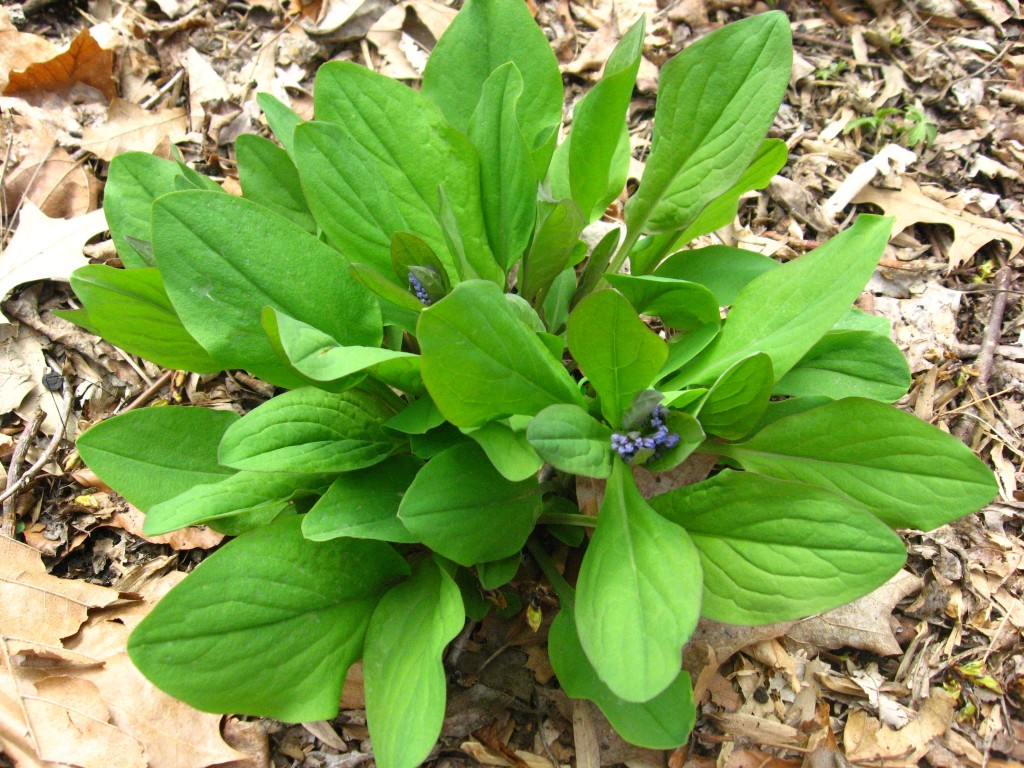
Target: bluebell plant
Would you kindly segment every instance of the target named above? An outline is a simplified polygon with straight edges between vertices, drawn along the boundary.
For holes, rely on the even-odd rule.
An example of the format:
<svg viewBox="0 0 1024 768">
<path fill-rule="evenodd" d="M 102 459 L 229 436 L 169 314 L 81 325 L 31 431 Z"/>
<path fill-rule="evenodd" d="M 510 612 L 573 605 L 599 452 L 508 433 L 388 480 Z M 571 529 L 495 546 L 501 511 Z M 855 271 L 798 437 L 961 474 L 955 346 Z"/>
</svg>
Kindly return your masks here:
<svg viewBox="0 0 1024 768">
<path fill-rule="evenodd" d="M 623 196 L 631 159 L 627 117 L 645 38 L 642 19 L 621 36 L 598 83 L 575 105 L 569 130 L 562 129 L 563 82 L 552 50 L 521 0 L 467 0 L 429 59 L 419 91 L 350 62 L 328 62 L 317 73 L 311 122 L 265 93 L 259 99 L 275 140 L 243 134 L 236 144 L 241 198 L 182 163 L 130 152 L 111 162 L 104 208 L 122 266 L 86 265 L 70 278 L 82 306 L 62 316 L 161 366 L 206 374 L 241 369 L 275 386 L 276 395 L 247 413 L 179 405 L 138 409 L 96 424 L 77 440 L 81 457 L 104 481 L 143 512 L 148 535 L 202 523 L 233 537 L 161 600 L 132 634 L 127 651 L 140 671 L 162 689 L 201 710 L 310 722 L 334 717 L 348 668 L 363 661 L 367 720 L 380 768 L 411 768 L 425 759 L 439 736 L 445 707 L 444 648 L 471 621 L 516 598 L 517 573 L 527 557 L 556 590 L 560 607 L 549 626 L 548 649 L 559 683 L 570 696 L 594 700 L 624 739 L 664 749 L 686 742 L 696 711 L 680 653 L 700 618 L 754 625 L 808 616 L 865 595 L 901 570 L 906 554 L 895 528 L 931 529 L 979 509 L 996 493 L 992 473 L 959 441 L 891 405 L 906 393 L 911 375 L 885 320 L 852 308 L 889 240 L 891 220 L 865 215 L 819 248 L 784 264 L 736 247 L 687 245 L 733 220 L 743 195 L 765 186 L 787 161 L 784 141 L 766 137 L 788 85 L 791 62 L 790 22 L 779 10 L 752 16 L 704 36 L 662 66 L 650 149 L 639 185 L 624 204 L 624 221 L 591 248 L 580 235 Z M 710 469 L 704 480 L 645 499 L 633 472 L 671 472 L 691 460 Z M 577 477 L 604 487 L 597 515 L 574 510 Z M 561 572 L 553 551 L 582 547 L 579 571 Z"/>
</svg>

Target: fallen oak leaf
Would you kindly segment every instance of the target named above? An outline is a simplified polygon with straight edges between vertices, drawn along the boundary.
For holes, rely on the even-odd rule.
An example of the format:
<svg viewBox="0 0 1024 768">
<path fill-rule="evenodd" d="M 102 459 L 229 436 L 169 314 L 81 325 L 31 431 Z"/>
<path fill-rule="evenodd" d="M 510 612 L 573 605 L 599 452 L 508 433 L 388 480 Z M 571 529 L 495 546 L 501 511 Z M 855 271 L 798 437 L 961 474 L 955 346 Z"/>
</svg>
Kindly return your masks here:
<svg viewBox="0 0 1024 768">
<path fill-rule="evenodd" d="M 920 223 L 941 224 L 951 227 L 955 236 L 948 254 L 948 266 L 951 271 L 969 260 L 981 247 L 995 240 L 1007 241 L 1011 258 L 1024 249 L 1024 236 L 1010 225 L 994 220 L 951 208 L 923 193 L 920 187 L 911 179 L 905 177 L 902 190 L 894 190 L 865 187 L 853 199 L 853 203 L 868 203 L 878 206 L 886 215 L 896 217 L 893 233 L 897 234 L 913 224 Z"/>
<path fill-rule="evenodd" d="M 861 709 L 854 710 L 849 715 L 843 737 L 846 758 L 855 763 L 882 762 L 888 766 L 918 766 L 928 751 L 932 741 L 943 736 L 951 725 L 955 706 L 955 697 L 941 688 L 933 688 L 921 708 L 919 714 L 901 729 L 896 730 L 884 725 Z"/>
<path fill-rule="evenodd" d="M 79 144 L 80 148 L 108 161 L 112 160 L 115 155 L 130 151 L 151 152 L 164 142 L 175 143 L 183 139 L 188 131 L 186 111 L 183 107 L 150 111 L 130 102 L 115 98 L 109 107 L 106 122 L 101 125 L 87 127 Z"/>
<path fill-rule="evenodd" d="M 17 230 L 5 249 L 0 254 L 0 303 L 19 285 L 36 280 L 51 279 L 67 281 L 72 271 L 89 263 L 82 250 L 88 240 L 108 228 L 102 208 L 72 219 L 53 219 L 46 216 L 32 203 L 26 200 L 23 205 Z M 0 321 L 10 322 L 1 312 Z"/>
<path fill-rule="evenodd" d="M 22 71 L 11 73 L 3 94 L 9 96 L 21 96 L 30 100 L 41 94 L 57 94 L 68 97 L 80 84 L 96 90 L 108 101 L 112 100 L 117 94 L 113 73 L 113 51 L 101 48 L 88 29 L 83 29 L 73 40 L 67 50 L 48 60 L 31 64 Z"/>
<path fill-rule="evenodd" d="M 8 208 L 12 210 L 17 208 L 22 198 L 26 197 L 38 206 L 44 214 L 53 218 L 69 218 L 85 214 L 97 208 L 102 184 L 82 160 L 75 160 L 62 148 L 36 146 L 34 151 L 19 164 L 4 182 Z"/>
<path fill-rule="evenodd" d="M 8 9 L 0 8 L 0 91 L 7 86 L 9 73 L 15 70 L 23 69 L 36 62 L 44 61 L 53 57 L 58 49 L 52 42 L 38 35 L 18 31 L 10 22 Z"/>
</svg>

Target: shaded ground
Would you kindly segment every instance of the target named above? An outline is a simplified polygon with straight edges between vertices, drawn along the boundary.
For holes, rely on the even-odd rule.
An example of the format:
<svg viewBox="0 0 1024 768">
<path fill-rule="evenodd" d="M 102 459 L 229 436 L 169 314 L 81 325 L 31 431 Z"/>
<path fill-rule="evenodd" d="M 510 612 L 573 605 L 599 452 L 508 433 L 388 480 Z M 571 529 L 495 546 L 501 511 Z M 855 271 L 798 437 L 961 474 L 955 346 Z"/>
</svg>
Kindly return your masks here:
<svg viewBox="0 0 1024 768">
<path fill-rule="evenodd" d="M 557 689 L 543 651 L 544 631 L 530 632 L 516 602 L 553 614 L 553 602 L 530 563 L 525 563 L 511 593 L 489 597 L 512 604 L 506 615 L 470 627 L 449 651 L 450 703 L 437 763 L 632 765 L 814 766 L 859 765 L 1006 766 L 1024 762 L 1024 601 L 1021 471 L 1024 377 L 1020 297 L 1024 218 L 1024 52 L 1019 5 L 1013 0 L 779 3 L 792 17 L 797 54 L 792 85 L 772 132 L 790 145 L 791 161 L 769 189 L 746 200 L 736 223 L 715 239 L 790 260 L 837 232 L 855 210 L 883 209 L 907 228 L 895 238 L 861 305 L 890 318 L 914 371 L 914 386 L 901 405 L 966 440 L 997 471 L 1001 497 L 983 512 L 931 533 L 904 532 L 910 555 L 903 577 L 851 607 L 802 623 L 743 633 L 705 625 L 687 654 L 702 706 L 690 744 L 671 755 L 633 749 L 609 734 L 596 710 L 570 701 Z M 453 10 L 425 1 L 316 2 L 282 8 L 276 0 L 242 2 L 30 3 L 0 23 L 1 121 L 4 244 L 0 260 L 0 287 L 13 292 L 2 308 L 14 325 L 0 326 L 0 454 L 9 468 L 19 444 L 29 449 L 21 471 L 44 454 L 63 417 L 70 421 L 69 438 L 107 415 L 158 400 L 249 409 L 269 394 L 265 385 L 238 373 L 209 377 L 164 372 L 120 352 L 50 314 L 72 301 L 63 282 L 22 282 L 64 277 L 87 256 L 95 262 L 116 260 L 95 211 L 111 156 L 128 148 L 167 154 L 174 141 L 191 164 L 238 190 L 232 143 L 241 132 L 266 132 L 254 100 L 256 90 L 269 90 L 308 115 L 313 72 L 327 59 L 354 60 L 395 76 L 414 78 Z M 71 442 L 57 440 L 43 470 L 3 510 L 55 575 L 141 592 L 167 571 L 187 571 L 221 540 L 210 531 L 193 529 L 152 543 L 139 538 L 139 517 L 78 464 Z M 642 11 L 649 15 L 645 59 L 630 116 L 638 177 L 650 135 L 658 64 L 712 27 L 767 8 L 762 3 L 684 0 L 671 4 L 539 1 L 534 10 L 562 62 L 569 105 L 591 85 L 616 38 Z M 372 759 L 355 686 L 348 707 L 334 722 L 304 727 L 228 718 L 221 726 L 227 740 L 251 755 L 249 766 L 355 766 Z M 91 25 L 94 31 L 54 73 L 24 67 L 47 58 Z M 49 246 L 12 276 L 17 236 Z M 65 241 L 23 199 L 51 218 L 70 218 Z M 62 377 L 74 387 L 66 417 L 60 393 Z M 40 91 L 61 70 L 72 77 Z"/>
</svg>

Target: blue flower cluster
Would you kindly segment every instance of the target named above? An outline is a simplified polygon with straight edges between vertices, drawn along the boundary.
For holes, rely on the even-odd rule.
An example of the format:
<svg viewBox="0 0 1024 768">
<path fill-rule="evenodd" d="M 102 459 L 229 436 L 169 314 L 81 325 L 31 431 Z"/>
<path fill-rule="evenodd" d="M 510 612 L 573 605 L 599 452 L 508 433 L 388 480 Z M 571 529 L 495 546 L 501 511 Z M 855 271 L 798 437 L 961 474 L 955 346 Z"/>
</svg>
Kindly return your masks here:
<svg viewBox="0 0 1024 768">
<path fill-rule="evenodd" d="M 429 306 L 432 304 L 430 297 L 423 285 L 415 276 L 411 271 L 408 275 L 408 280 L 411 288 L 414 294 L 424 305 Z"/>
<path fill-rule="evenodd" d="M 669 431 L 665 423 L 668 416 L 668 409 L 661 405 L 657 405 L 653 410 L 649 419 L 650 433 L 646 434 L 639 431 L 631 431 L 625 434 L 615 433 L 611 436 L 611 446 L 625 462 L 630 463 L 641 454 L 646 454 L 643 459 L 660 457 L 663 452 L 676 446 L 680 441 L 679 435 Z"/>
</svg>

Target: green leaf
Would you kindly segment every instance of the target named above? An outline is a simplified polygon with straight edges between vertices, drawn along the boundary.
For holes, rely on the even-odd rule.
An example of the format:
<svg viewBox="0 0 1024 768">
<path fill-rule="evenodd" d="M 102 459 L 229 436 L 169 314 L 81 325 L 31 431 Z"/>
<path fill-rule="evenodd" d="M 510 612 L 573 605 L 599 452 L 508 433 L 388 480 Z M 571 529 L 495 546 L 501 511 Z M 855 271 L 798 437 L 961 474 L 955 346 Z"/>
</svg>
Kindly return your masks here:
<svg viewBox="0 0 1024 768">
<path fill-rule="evenodd" d="M 609 424 L 617 425 L 636 393 L 649 387 L 657 375 L 668 354 L 666 343 L 645 325 L 629 302 L 619 293 L 609 290 L 594 293 L 583 299 L 570 315 L 567 328 L 568 346 L 574 358 L 601 398 L 602 413 Z"/>
<path fill-rule="evenodd" d="M 103 265 L 88 265 L 74 271 L 70 278 L 70 284 L 86 309 L 84 319 L 89 329 L 114 345 L 166 368 L 204 373 L 216 372 L 223 369 L 184 327 L 168 298 L 159 270 L 154 268 L 116 269 Z M 65 318 L 76 322 L 76 314 Z"/>
<path fill-rule="evenodd" d="M 758 353 L 738 362 L 724 372 L 710 389 L 696 414 L 704 430 L 709 434 L 731 440 L 738 440 L 748 435 L 761 420 L 769 403 L 774 378 L 771 360 L 766 354 Z"/>
<path fill-rule="evenodd" d="M 436 295 L 428 290 L 433 301 L 439 300 L 450 291 L 451 285 L 444 266 L 431 247 L 418 237 L 407 232 L 395 232 L 391 237 L 390 251 L 391 263 L 396 277 L 408 290 L 410 273 L 423 281 L 428 274 L 438 283 Z"/>
<path fill-rule="evenodd" d="M 629 155 L 619 152 L 624 133 L 628 150 L 628 129 L 626 118 L 641 58 L 645 23 L 642 17 L 622 37 L 608 59 L 602 77 L 574 107 L 571 131 L 568 136 L 568 173 L 572 197 L 589 223 L 601 216 L 608 204 L 622 192 L 628 173 Z"/>
<path fill-rule="evenodd" d="M 341 537 L 364 538 L 403 543 L 415 543 L 416 539 L 407 530 L 398 518 L 398 509 L 403 496 L 424 463 L 408 455 L 398 455 L 374 466 L 340 475 L 304 517 L 302 531 L 307 538 L 318 541 Z"/>
<path fill-rule="evenodd" d="M 516 106 L 523 91 L 523 77 L 512 61 L 494 70 L 485 82 L 468 127 L 468 136 L 480 157 L 481 194 L 484 220 L 491 248 L 504 272 L 521 257 L 530 240 L 537 208 L 537 183 L 530 147 L 522 135 L 516 112 Z"/>
<path fill-rule="evenodd" d="M 225 194 L 195 191 L 166 194 L 153 207 L 153 226 L 156 255 L 169 297 L 187 329 L 224 368 L 243 368 L 277 385 L 294 386 L 306 383 L 274 350 L 260 321 L 264 307 L 269 306 L 316 327 L 344 344 L 375 346 L 382 338 L 380 311 L 375 298 L 349 275 L 343 256 L 291 222 L 250 201 Z"/>
<path fill-rule="evenodd" d="M 849 310 L 833 325 L 832 330 L 856 330 L 873 332 L 887 337 L 891 336 L 891 325 L 887 317 L 872 315 L 854 307 Z"/>
<path fill-rule="evenodd" d="M 217 449 L 223 434 L 240 417 L 232 411 L 218 411 L 204 408 L 167 406 L 144 408 L 125 413 L 96 424 L 78 438 L 77 447 L 82 458 L 94 472 L 132 504 L 144 511 L 195 486 L 218 482 L 235 472 L 218 464 Z"/>
<path fill-rule="evenodd" d="M 116 156 L 111 162 L 104 192 L 104 212 L 119 256 L 126 267 L 135 268 L 154 265 L 129 242 L 128 237 L 147 242 L 152 242 L 151 213 L 153 203 L 157 197 L 176 190 L 175 179 L 182 175 L 177 163 L 142 152 L 127 152 Z"/>
<path fill-rule="evenodd" d="M 543 303 L 544 318 L 550 332 L 560 332 L 564 327 L 567 321 L 571 302 L 577 287 L 575 269 L 567 268 L 554 279 Z"/>
<path fill-rule="evenodd" d="M 685 229 L 693 223 L 708 204 L 731 189 L 751 163 L 761 145 L 761 140 L 773 121 L 789 81 L 792 57 L 789 21 L 784 13 L 776 11 L 760 14 L 723 27 L 691 45 L 661 69 L 651 150 L 638 190 L 626 205 L 625 216 L 630 233 L 654 233 Z"/>
<path fill-rule="evenodd" d="M 825 334 L 789 372 L 776 383 L 774 393 L 790 395 L 825 395 L 833 398 L 852 397 L 865 397 L 886 402 L 894 402 L 905 394 L 911 383 L 911 374 L 907 363 L 901 351 L 887 335 L 861 330 L 832 330 Z"/>
<path fill-rule="evenodd" d="M 630 743 L 651 749 L 671 749 L 686 742 L 695 720 L 695 708 L 689 674 L 680 671 L 677 677 L 665 690 L 649 701 L 640 703 L 629 702 L 617 696 L 603 683 L 582 649 L 576 629 L 575 611 L 572 603 L 563 601 L 560 611 L 551 624 L 548 637 L 548 653 L 560 685 L 569 697 L 592 700 L 596 703 L 620 736 Z"/>
<path fill-rule="evenodd" d="M 296 370 L 313 380 L 326 382 L 342 380 L 352 376 L 353 385 L 358 382 L 359 374 L 366 371 L 385 380 L 394 380 L 397 376 L 414 374 L 411 390 L 415 388 L 415 383 L 418 378 L 419 357 L 410 353 L 377 347 L 341 345 L 331 337 L 316 328 L 270 308 L 276 319 L 279 336 L 284 352 Z"/>
<path fill-rule="evenodd" d="M 732 223 L 737 213 L 741 197 L 751 190 L 765 188 L 786 163 L 788 153 L 785 142 L 779 139 L 767 139 L 762 142 L 757 154 L 738 181 L 727 191 L 710 202 L 692 223 L 681 232 L 668 232 L 652 236 L 632 251 L 630 255 L 631 268 L 634 274 L 646 274 L 652 271 L 665 254 L 685 245 L 700 236 L 717 230 Z M 727 246 L 710 246 L 730 250 Z"/>
<path fill-rule="evenodd" d="M 780 267 L 779 263 L 759 253 L 722 245 L 716 245 L 698 249 L 683 251 L 670 256 L 654 272 L 655 276 L 687 281 L 703 285 L 715 295 L 720 306 L 731 306 L 739 294 L 746 285 L 765 272 Z"/>
<path fill-rule="evenodd" d="M 763 417 L 753 432 L 759 432 L 768 425 L 783 418 L 816 408 L 831 402 L 833 398 L 822 396 L 803 396 L 770 401 Z"/>
<path fill-rule="evenodd" d="M 745 625 L 764 624 L 806 617 L 852 601 L 877 588 L 900 570 L 907 554 L 900 538 L 859 504 L 814 486 L 727 470 L 704 482 L 677 489 L 651 499 L 652 507 L 674 523 L 684 526 L 700 553 L 705 586 L 701 614 L 714 621 Z"/>
<path fill-rule="evenodd" d="M 618 227 L 608 231 L 594 247 L 588 257 L 584 271 L 573 299 L 572 306 L 594 290 L 608 270 L 611 261 L 620 243 L 621 237 L 621 231 Z"/>
<path fill-rule="evenodd" d="M 786 374 L 850 307 L 870 278 L 887 242 L 892 219 L 861 215 L 852 226 L 809 254 L 763 274 L 749 283 L 736 298 L 727 321 L 718 339 L 693 360 L 685 372 L 689 382 L 709 383 L 733 364 L 755 352 L 765 352 L 771 357 L 777 381 Z"/>
<path fill-rule="evenodd" d="M 576 204 L 570 200 L 561 200 L 554 203 L 540 206 L 538 210 L 539 219 L 533 241 L 523 258 L 519 279 L 520 293 L 533 304 L 542 303 L 552 283 L 568 266 L 585 222 Z"/>
<path fill-rule="evenodd" d="M 684 367 L 704 349 L 711 344 L 721 331 L 720 321 L 695 327 L 684 333 L 674 335 L 668 342 L 668 355 L 658 375 L 659 379 L 667 377 Z M 678 376 L 661 384 L 659 389 L 666 391 L 684 386 L 689 382 L 689 378 L 685 371 Z"/>
<path fill-rule="evenodd" d="M 366 634 L 364 668 L 367 721 L 373 742 L 374 760 L 380 768 L 415 768 L 426 759 L 439 736 L 445 711 L 446 683 L 442 654 L 446 645 L 460 632 L 465 622 L 464 608 L 459 588 L 450 576 L 431 558 L 424 558 L 416 567 L 411 578 L 391 588 L 374 611 Z"/>
<path fill-rule="evenodd" d="M 398 448 L 394 437 L 383 429 L 382 424 L 395 413 L 395 409 L 377 397 L 361 390 L 333 393 L 314 388 L 301 388 L 280 395 L 252 410 L 227 430 L 220 445 L 219 456 L 221 463 L 235 468 L 261 472 L 288 472 L 307 473 L 346 472 L 374 465 L 382 461 Z"/>
<path fill-rule="evenodd" d="M 607 486 L 596 529 L 585 554 L 578 578 L 576 609 L 576 625 L 581 645 L 600 678 L 615 695 L 630 702 L 646 702 L 664 692 L 679 675 L 682 647 L 695 629 L 700 612 L 701 570 L 698 552 L 683 529 L 659 516 L 639 494 L 627 466 L 617 460 Z"/>
<path fill-rule="evenodd" d="M 274 135 L 289 155 L 294 157 L 294 128 L 302 122 L 302 118 L 286 105 L 269 93 L 262 92 L 256 95 L 258 104 L 264 113 L 268 124 Z"/>
<path fill-rule="evenodd" d="M 423 74 L 423 94 L 438 107 L 457 130 L 468 132 L 471 117 L 482 95 L 486 81 L 497 68 L 512 61 L 521 73 L 524 84 L 523 94 L 516 105 L 517 120 L 531 149 L 537 151 L 538 176 L 542 176 L 553 147 L 550 141 L 562 119 L 563 85 L 557 61 L 545 35 L 520 0 L 468 0 L 435 46 Z"/>
<path fill-rule="evenodd" d="M 389 583 L 409 572 L 406 564 L 386 543 L 349 539 L 313 543 L 301 536 L 301 519 L 293 516 L 236 538 L 206 560 L 162 599 L 131 634 L 127 648 L 136 668 L 165 692 L 203 711 L 257 715 L 296 723 L 334 718 L 347 670 L 362 654 L 364 637 L 371 615 Z"/>
<path fill-rule="evenodd" d="M 504 559 L 476 564 L 476 569 L 481 586 L 487 590 L 495 590 L 509 583 L 517 574 L 522 561 L 522 553 L 517 553 Z"/>
<path fill-rule="evenodd" d="M 367 201 L 367 190 L 359 186 L 349 187 L 321 199 L 321 186 L 337 186 L 357 151 L 371 161 L 373 187 L 390 197 L 405 224 L 378 233 L 389 250 L 393 231 L 412 232 L 426 241 L 450 271 L 456 267 L 440 229 L 438 187 L 443 187 L 453 210 L 468 258 L 478 274 L 490 280 L 497 269 L 489 247 L 480 205 L 479 163 L 475 151 L 466 136 L 451 127 L 437 109 L 420 93 L 403 84 L 351 62 L 331 62 L 318 69 L 315 86 L 315 112 L 317 120 L 334 124 L 341 132 L 320 133 L 337 144 L 327 148 L 322 140 L 316 145 L 327 167 L 317 169 L 303 159 L 303 132 L 314 130 L 307 124 L 295 130 L 300 173 L 317 221 L 344 250 L 382 269 L 391 259 L 371 260 L 360 250 L 349 247 L 344 229 L 352 215 L 366 216 L 378 200 Z M 331 222 L 331 216 L 344 217 Z"/>
<path fill-rule="evenodd" d="M 197 524 L 213 522 L 246 515 L 267 515 L 272 519 L 288 507 L 288 501 L 321 492 L 331 481 L 322 475 L 298 474 L 279 472 L 252 472 L 242 471 L 225 477 L 217 482 L 193 487 L 172 498 L 155 505 L 148 510 L 144 522 L 143 530 L 146 535 L 159 535 Z"/>
<path fill-rule="evenodd" d="M 445 422 L 445 418 L 427 394 L 412 402 L 393 416 L 385 423 L 385 427 L 403 434 L 423 434 Z"/>
<path fill-rule="evenodd" d="M 581 406 L 566 404 L 548 406 L 535 416 L 530 422 L 526 433 L 530 443 L 542 458 L 560 471 L 595 478 L 607 478 L 612 472 L 612 453 L 610 447 L 611 429 L 594 419 Z"/>
<path fill-rule="evenodd" d="M 554 358 L 537 336 L 524 325 L 505 299 L 499 287 L 487 281 L 467 281 L 458 285 L 449 296 L 421 313 L 416 334 L 421 348 L 421 371 L 424 383 L 438 407 L 448 420 L 459 427 L 470 428 L 513 414 L 532 415 L 551 404 L 565 402 L 582 404 L 582 397 L 560 361 Z"/>
<path fill-rule="evenodd" d="M 659 317 L 665 325 L 675 330 L 686 332 L 705 326 L 720 327 L 719 305 L 716 298 L 707 288 L 695 283 L 655 276 L 639 276 L 619 274 L 605 275 L 607 281 L 624 295 L 639 313 Z"/>
<path fill-rule="evenodd" d="M 485 452 L 493 465 L 504 478 L 513 482 L 525 480 L 536 475 L 543 465 L 543 461 L 528 441 L 523 428 L 515 429 L 506 421 L 492 421 L 478 428 L 465 431 Z M 512 417 L 518 420 L 523 420 L 527 417 Z"/>
<path fill-rule="evenodd" d="M 448 449 L 432 458 L 417 476 L 403 498 L 399 512 L 399 519 L 417 539 L 441 555 L 468 567 L 477 563 L 501 559 L 521 550 L 533 528 L 541 508 L 541 489 L 535 479 L 514 483 L 502 477 L 492 465 L 483 450 L 474 443 L 465 443 Z"/>
<path fill-rule="evenodd" d="M 817 485 L 858 501 L 892 528 L 913 528 L 928 531 L 979 509 L 993 498 L 998 490 L 992 472 L 959 440 L 895 408 L 871 400 L 848 397 L 773 422 L 744 443 L 715 444 L 714 451 L 737 461 L 744 469 L 774 477 Z"/>
<path fill-rule="evenodd" d="M 241 134 L 236 141 L 239 181 L 245 197 L 267 207 L 313 234 L 317 233 L 317 224 L 309 210 L 302 188 L 297 169 L 286 151 L 278 147 L 270 141 L 254 134 Z"/>
</svg>

